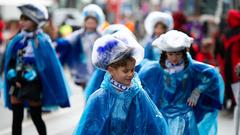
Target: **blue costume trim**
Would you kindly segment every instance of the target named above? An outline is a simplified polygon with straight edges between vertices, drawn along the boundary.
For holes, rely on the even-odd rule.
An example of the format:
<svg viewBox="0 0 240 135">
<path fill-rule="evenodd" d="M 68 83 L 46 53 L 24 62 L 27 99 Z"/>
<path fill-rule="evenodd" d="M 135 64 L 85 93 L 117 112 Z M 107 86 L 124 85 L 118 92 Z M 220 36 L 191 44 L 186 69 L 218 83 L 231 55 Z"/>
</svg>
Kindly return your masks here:
<svg viewBox="0 0 240 135">
<path fill-rule="evenodd" d="M 127 90 L 123 92 L 119 92 L 114 88 L 110 82 L 111 77 L 109 73 L 106 73 L 100 89 L 92 94 L 87 102 L 86 107 L 78 124 L 74 134 L 77 135 L 88 135 L 92 134 L 97 135 L 134 135 L 132 134 L 141 135 L 168 135 L 169 133 L 167 125 L 162 115 L 158 110 L 147 94 L 142 88 L 139 80 L 136 74 L 132 81 L 131 87 Z"/>
<path fill-rule="evenodd" d="M 31 40 L 35 58 L 36 66 L 43 88 L 42 95 L 43 93 L 42 100 L 42 106 L 45 107 L 57 106 L 64 107 L 69 107 L 70 105 L 68 97 L 70 93 L 70 91 L 65 79 L 64 76 L 63 70 L 58 59 L 56 55 L 56 53 L 51 46 L 51 42 L 49 37 L 45 34 L 41 32 L 36 35 L 37 41 L 38 39 L 39 44 L 35 44 L 34 40 L 32 38 Z M 8 69 L 9 71 L 8 65 L 13 54 L 13 49 L 19 42 L 23 37 L 24 36 L 20 33 L 19 33 L 10 41 L 7 47 L 6 52 L 6 59 L 4 65 L 4 73 L 5 77 L 7 74 Z M 11 109 L 10 97 L 8 93 L 9 93 L 9 83 L 8 85 L 6 78 L 4 81 L 5 86 L 4 87 L 5 106 Z"/>
</svg>

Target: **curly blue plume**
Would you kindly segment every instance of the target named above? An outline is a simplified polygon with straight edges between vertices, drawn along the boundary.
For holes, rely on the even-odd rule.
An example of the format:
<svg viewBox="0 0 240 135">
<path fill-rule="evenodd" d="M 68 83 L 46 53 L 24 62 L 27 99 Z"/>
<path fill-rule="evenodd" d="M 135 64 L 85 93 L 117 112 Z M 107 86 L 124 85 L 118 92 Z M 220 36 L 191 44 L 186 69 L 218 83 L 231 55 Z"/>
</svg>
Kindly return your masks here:
<svg viewBox="0 0 240 135">
<path fill-rule="evenodd" d="M 118 41 L 114 40 L 108 42 L 104 45 L 106 46 L 99 47 L 97 50 L 98 53 L 103 54 L 101 53 L 106 53 L 106 51 L 109 52 L 111 52 L 114 47 L 118 45 Z"/>
</svg>

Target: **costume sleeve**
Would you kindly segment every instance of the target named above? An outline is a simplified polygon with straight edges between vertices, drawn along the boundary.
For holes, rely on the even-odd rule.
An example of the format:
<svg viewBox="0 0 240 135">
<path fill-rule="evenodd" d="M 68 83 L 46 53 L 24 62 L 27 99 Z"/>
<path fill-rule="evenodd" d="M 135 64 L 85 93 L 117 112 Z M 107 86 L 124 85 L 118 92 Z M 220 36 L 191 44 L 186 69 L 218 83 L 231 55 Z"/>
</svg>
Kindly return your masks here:
<svg viewBox="0 0 240 135">
<path fill-rule="evenodd" d="M 69 52 L 71 48 L 70 42 L 67 42 L 69 41 L 63 38 L 60 38 L 56 40 L 56 48 L 55 48 L 59 58 L 62 65 L 64 65 L 64 63 L 65 63 Z"/>
<path fill-rule="evenodd" d="M 223 80 L 219 73 L 212 67 L 204 64 L 202 65 L 200 64 L 195 67 L 194 66 L 196 72 L 199 72 L 195 74 L 199 74 L 196 79 L 194 83 L 198 83 L 197 84 L 195 89 L 198 89 L 201 93 L 201 94 L 196 107 L 194 107 L 194 112 L 196 117 L 195 117 L 198 124 L 198 128 L 200 133 L 204 134 L 205 133 L 211 133 L 216 134 L 217 132 L 217 120 L 218 110 L 220 110 L 222 106 L 223 102 L 224 92 L 224 85 Z"/>
<path fill-rule="evenodd" d="M 210 66 L 200 65 L 198 66 L 196 66 L 197 70 L 195 71 L 199 72 L 195 74 L 197 74 L 196 82 L 193 83 L 195 83 L 197 82 L 196 88 L 195 89 L 199 90 L 201 94 L 200 99 L 203 101 L 200 101 L 200 102 L 213 108 L 220 109 L 223 102 L 224 88 L 224 84 L 222 78 L 217 70 Z M 211 100 L 212 102 L 208 101 Z M 204 67 L 201 67 L 202 66 Z"/>
<path fill-rule="evenodd" d="M 107 104 L 104 104 L 104 97 L 101 96 L 101 90 L 91 95 L 87 102 L 86 106 L 79 122 L 74 132 L 74 135 L 95 135 L 104 134 L 104 128 L 106 128 L 106 115 L 107 110 L 104 106 Z"/>
</svg>

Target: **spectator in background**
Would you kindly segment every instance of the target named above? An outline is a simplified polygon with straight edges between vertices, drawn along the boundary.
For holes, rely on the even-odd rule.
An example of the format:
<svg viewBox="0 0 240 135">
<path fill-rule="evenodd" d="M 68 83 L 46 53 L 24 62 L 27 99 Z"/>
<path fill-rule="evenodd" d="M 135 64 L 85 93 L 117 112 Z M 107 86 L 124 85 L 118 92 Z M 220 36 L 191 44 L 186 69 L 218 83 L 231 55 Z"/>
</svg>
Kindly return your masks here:
<svg viewBox="0 0 240 135">
<path fill-rule="evenodd" d="M 0 17 L 0 45 L 3 43 L 4 39 L 3 35 L 3 31 L 5 26 L 5 22 L 3 21 L 1 15 Z"/>
<path fill-rule="evenodd" d="M 235 69 L 236 65 L 240 62 L 240 18 L 240 11 L 232 9 L 228 11 L 226 20 L 227 18 L 228 29 L 224 35 L 222 39 L 222 41 L 224 45 L 224 62 L 223 67 L 220 67 L 221 72 L 224 78 L 225 84 L 226 84 L 225 91 L 225 108 L 231 112 L 233 112 L 234 107 L 236 104 L 235 100 L 234 100 L 231 84 L 235 83 L 238 81 L 237 76 L 234 69 Z"/>
<path fill-rule="evenodd" d="M 213 40 L 210 38 L 205 38 L 202 40 L 202 44 L 200 46 L 200 50 L 196 55 L 195 60 L 208 64 L 213 66 L 217 66 L 216 63 L 216 61 L 213 55 L 213 51 L 214 47 Z"/>
</svg>

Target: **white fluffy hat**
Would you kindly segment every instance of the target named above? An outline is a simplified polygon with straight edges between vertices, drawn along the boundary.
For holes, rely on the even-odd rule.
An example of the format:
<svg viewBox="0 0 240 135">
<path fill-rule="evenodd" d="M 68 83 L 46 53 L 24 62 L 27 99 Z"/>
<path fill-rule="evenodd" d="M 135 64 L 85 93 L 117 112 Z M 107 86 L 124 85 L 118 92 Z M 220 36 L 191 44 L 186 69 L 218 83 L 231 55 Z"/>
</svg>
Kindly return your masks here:
<svg viewBox="0 0 240 135">
<path fill-rule="evenodd" d="M 132 57 L 136 60 L 136 65 L 138 65 L 142 60 L 144 56 L 144 50 L 142 46 L 131 36 L 129 34 L 122 31 L 119 31 L 115 33 L 110 35 L 105 35 L 95 41 L 93 48 L 92 57 L 92 63 L 97 67 L 103 70 L 107 70 L 107 67 L 108 65 L 118 61 L 119 60 L 124 56 L 129 53 L 130 53 Z"/>
<path fill-rule="evenodd" d="M 167 30 L 169 30 L 173 29 L 174 21 L 173 23 L 173 18 L 171 14 L 158 11 L 154 11 L 150 13 L 147 17 L 144 22 L 144 26 L 147 33 L 147 34 L 152 35 L 154 31 L 154 27 L 158 22 L 162 22 L 165 26 L 166 24 Z"/>
<path fill-rule="evenodd" d="M 94 17 L 97 19 L 98 23 L 98 27 L 99 27 L 103 24 L 105 20 L 105 16 L 102 9 L 97 5 L 95 4 L 90 4 L 84 7 L 82 12 L 84 21 L 85 19 L 85 18 L 89 16 Z"/>
<path fill-rule="evenodd" d="M 171 52 L 175 52 L 180 51 L 186 48 L 188 48 L 190 47 L 192 42 L 193 42 L 193 38 L 190 37 L 184 33 L 176 30 L 171 30 L 164 34 L 163 34 L 158 38 L 153 41 L 152 45 L 157 47 L 162 51 Z"/>
</svg>

